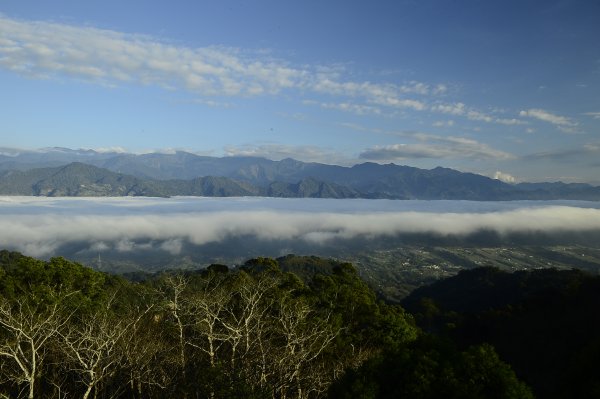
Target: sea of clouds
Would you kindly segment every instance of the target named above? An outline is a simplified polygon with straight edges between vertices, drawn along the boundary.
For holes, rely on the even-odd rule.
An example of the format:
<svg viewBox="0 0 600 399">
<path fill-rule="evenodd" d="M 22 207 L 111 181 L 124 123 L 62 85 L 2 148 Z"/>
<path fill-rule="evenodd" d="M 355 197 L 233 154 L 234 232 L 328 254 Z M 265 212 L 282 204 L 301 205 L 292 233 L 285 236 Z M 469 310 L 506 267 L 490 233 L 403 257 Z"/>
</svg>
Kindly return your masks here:
<svg viewBox="0 0 600 399">
<path fill-rule="evenodd" d="M 0 248 L 17 250 L 31 256 L 45 257 L 55 255 L 63 245 L 83 244 L 92 252 L 112 251 L 125 252 L 150 248 L 177 255 L 186 244 L 201 245 L 221 242 L 238 237 L 247 237 L 266 242 L 300 241 L 312 245 L 327 246 L 329 242 L 361 238 L 372 239 L 409 234 L 434 234 L 440 236 L 467 236 L 483 230 L 493 231 L 500 235 L 526 233 L 580 233 L 600 231 L 600 203 L 580 201 L 519 201 L 497 202 L 449 201 L 340 200 L 320 199 L 232 198 L 200 198 L 196 197 L 156 198 L 56 198 L 34 197 L 0 197 Z"/>
</svg>

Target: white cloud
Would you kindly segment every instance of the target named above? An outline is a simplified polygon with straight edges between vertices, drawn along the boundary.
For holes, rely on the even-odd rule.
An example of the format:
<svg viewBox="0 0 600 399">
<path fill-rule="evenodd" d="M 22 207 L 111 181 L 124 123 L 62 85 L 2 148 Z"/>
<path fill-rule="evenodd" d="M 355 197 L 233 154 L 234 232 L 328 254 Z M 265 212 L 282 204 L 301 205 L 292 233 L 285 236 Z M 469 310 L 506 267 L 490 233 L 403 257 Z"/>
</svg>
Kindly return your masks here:
<svg viewBox="0 0 600 399">
<path fill-rule="evenodd" d="M 102 147 L 91 149 L 94 151 L 100 153 L 115 153 L 124 154 L 128 152 L 125 148 L 119 146 L 116 146 L 112 147 Z M 86 151 L 83 149 L 82 149 L 82 150 Z"/>
<path fill-rule="evenodd" d="M 518 119 L 512 118 L 495 118 L 494 121 L 496 123 L 507 125 L 524 125 L 528 123 L 526 122 Z"/>
<path fill-rule="evenodd" d="M 432 110 L 438 112 L 446 114 L 461 116 L 467 112 L 465 103 L 460 103 L 448 104 L 438 104 L 433 106 Z"/>
<path fill-rule="evenodd" d="M 155 248 L 175 254 L 180 252 L 184 243 L 201 245 L 249 235 L 263 241 L 278 242 L 289 240 L 343 239 L 386 236 L 407 233 L 436 233 L 446 235 L 465 235 L 484 229 L 494 230 L 502 234 L 514 232 L 534 232 L 587 231 L 600 229 L 600 210 L 556 205 L 535 205 L 524 203 L 481 204 L 479 212 L 472 212 L 468 203 L 433 203 L 427 205 L 427 211 L 414 209 L 401 201 L 391 202 L 370 200 L 333 202 L 329 201 L 285 201 L 274 199 L 231 200 L 219 210 L 197 211 L 202 207 L 214 205 L 209 199 L 188 200 L 188 206 L 195 201 L 195 212 L 182 212 L 180 207 L 185 199 L 172 199 L 141 201 L 114 199 L 67 199 L 61 200 L 36 198 L 3 205 L 0 221 L 0 240 L 6 248 L 16 249 L 35 256 L 51 256 L 61 245 L 80 243 L 104 243 L 105 247 L 97 246 L 93 249 L 99 251 L 109 247 L 125 252 Z M 127 212 L 127 208 L 116 214 L 114 209 L 109 213 L 105 207 L 113 203 L 136 207 L 135 212 Z M 58 214 L 65 200 L 71 205 L 82 203 L 69 209 L 68 213 Z M 30 210 L 26 213 L 13 214 L 6 209 L 12 206 Z M 227 206 L 238 211 L 223 210 Z M 259 210 L 260 206 L 271 210 Z"/>
<path fill-rule="evenodd" d="M 102 252 L 106 251 L 110 249 L 109 245 L 103 242 L 95 242 L 97 243 L 93 243 L 90 247 L 89 250 L 93 252 Z"/>
<path fill-rule="evenodd" d="M 168 252 L 173 255 L 177 255 L 181 253 L 183 245 L 183 243 L 182 239 L 168 239 L 160 244 L 160 249 L 161 249 Z"/>
<path fill-rule="evenodd" d="M 430 86 L 421 82 L 413 81 L 412 81 L 405 84 L 400 87 L 400 91 L 404 93 L 418 94 L 422 95 L 426 95 L 431 94 L 432 90 Z"/>
<path fill-rule="evenodd" d="M 350 112 L 359 115 L 373 114 L 378 115 L 383 115 L 381 108 L 368 105 L 354 104 L 346 102 L 340 103 L 327 103 L 323 102 L 318 104 L 321 108 L 328 109 L 334 109 L 346 112 Z M 306 105 L 310 104 L 309 102 L 305 102 Z"/>
<path fill-rule="evenodd" d="M 214 108 L 229 108 L 233 107 L 233 104 L 229 102 L 216 101 L 212 100 L 204 99 L 195 99 L 191 102 L 198 104 L 205 105 Z"/>
<path fill-rule="evenodd" d="M 273 160 L 279 160 L 287 158 L 292 158 L 296 160 L 307 162 L 315 162 L 328 164 L 347 165 L 352 165 L 356 163 L 356 160 L 348 158 L 340 153 L 314 146 L 297 146 L 278 144 L 269 144 L 253 145 L 229 146 L 223 149 L 225 156 L 244 156 L 261 157 Z"/>
<path fill-rule="evenodd" d="M 281 95 L 291 92 L 307 97 L 324 96 L 317 104 L 323 108 L 335 109 L 360 115 L 375 115 L 386 116 L 395 111 L 408 111 L 431 112 L 462 117 L 472 121 L 510 125 L 518 125 L 527 123 L 516 118 L 499 118 L 493 113 L 482 112 L 461 102 L 441 103 L 436 99 L 450 91 L 446 84 L 432 84 L 418 81 L 398 82 L 353 81 L 344 68 L 339 66 L 295 65 L 285 60 L 274 58 L 266 51 L 246 51 L 242 49 L 222 46 L 192 47 L 172 43 L 162 39 L 146 35 L 125 33 L 111 30 L 49 22 L 36 22 L 12 19 L 0 14 L 0 68 L 33 78 L 75 78 L 112 87 L 124 84 L 152 85 L 166 89 L 188 91 L 194 96 L 193 102 L 211 107 L 229 108 L 232 104 L 217 97 L 248 97 Z M 551 122 L 568 132 L 575 130 L 576 122 L 538 109 L 531 109 L 518 114 Z M 594 119 L 598 113 L 589 113 Z"/>
<path fill-rule="evenodd" d="M 590 112 L 582 114 L 588 116 L 589 116 L 593 118 L 594 119 L 600 119 L 600 112 Z"/>
<path fill-rule="evenodd" d="M 288 90 L 316 93 L 332 96 L 361 99 L 368 106 L 384 106 L 394 108 L 404 108 L 422 111 L 428 107 L 423 101 L 406 97 L 406 95 L 431 95 L 446 91 L 444 84 L 433 87 L 425 83 L 413 81 L 401 84 L 344 81 L 341 68 L 301 66 L 294 66 L 287 62 L 271 58 L 264 52 L 248 52 L 241 49 L 215 46 L 196 48 L 177 45 L 145 35 L 123 33 L 104 29 L 68 25 L 56 23 L 22 21 L 8 18 L 0 15 L 0 67 L 27 76 L 40 78 L 69 77 L 109 85 L 118 85 L 122 83 L 133 83 L 158 86 L 167 89 L 182 89 L 201 96 L 244 96 L 275 95 Z M 207 106 L 221 106 L 228 103 L 204 100 Z M 341 107 L 353 108 L 348 101 L 338 101 Z"/>
<path fill-rule="evenodd" d="M 444 94 L 448 91 L 448 87 L 444 84 L 438 84 L 434 89 L 433 87 L 432 93 L 435 95 L 440 95 Z"/>
<path fill-rule="evenodd" d="M 451 127 L 454 125 L 454 121 L 452 120 L 448 120 L 446 121 L 435 121 L 432 125 L 432 126 L 437 127 Z"/>
<path fill-rule="evenodd" d="M 0 156 L 12 157 L 16 157 L 20 155 L 23 151 L 22 150 L 10 148 L 0 147 Z"/>
<path fill-rule="evenodd" d="M 473 121 L 479 121 L 489 123 L 496 123 L 506 125 L 519 125 L 526 124 L 526 122 L 515 118 L 500 118 L 477 110 L 466 106 L 463 102 L 457 102 L 459 103 L 441 104 L 437 104 L 431 107 L 432 111 L 444 114 L 467 117 L 466 118 Z"/>
<path fill-rule="evenodd" d="M 517 179 L 513 176 L 507 173 L 502 172 L 500 171 L 496 171 L 493 177 L 494 179 L 502 181 L 506 183 L 508 183 L 513 184 L 517 182 Z"/>
<path fill-rule="evenodd" d="M 150 37 L 88 27 L 80 27 L 54 23 L 18 21 L 0 16 L 0 35 L 8 39 L 9 44 L 0 46 L 0 66 L 19 73 L 35 77 L 67 76 L 92 81 L 107 83 L 132 82 L 169 88 L 181 88 L 204 95 L 247 96 L 265 93 L 276 93 L 286 88 L 304 85 L 306 71 L 290 67 L 284 63 L 266 59 L 259 60 L 236 49 L 219 47 L 189 48 L 162 42 Z"/>
<path fill-rule="evenodd" d="M 600 143 L 588 143 L 583 145 L 583 147 L 585 151 L 596 152 L 600 152 Z"/>
<path fill-rule="evenodd" d="M 405 144 L 397 144 L 381 146 L 375 146 L 364 151 L 360 154 L 360 158 L 369 160 L 380 161 L 390 161 L 407 159 L 430 158 L 458 158 L 481 159 L 493 159 L 506 160 L 513 159 L 514 155 L 492 148 L 488 145 L 471 139 L 451 136 L 446 137 L 417 133 L 416 134 L 408 135 L 420 141 L 419 143 Z"/>
<path fill-rule="evenodd" d="M 480 112 L 479 111 L 469 110 L 466 115 L 469 120 L 479 121 L 483 121 L 489 123 L 493 122 L 494 118 L 490 116 Z"/>
<path fill-rule="evenodd" d="M 577 126 L 577 123 L 566 117 L 554 114 L 542 109 L 530 109 L 528 110 L 523 110 L 519 112 L 519 116 L 533 118 L 567 129 Z"/>
</svg>

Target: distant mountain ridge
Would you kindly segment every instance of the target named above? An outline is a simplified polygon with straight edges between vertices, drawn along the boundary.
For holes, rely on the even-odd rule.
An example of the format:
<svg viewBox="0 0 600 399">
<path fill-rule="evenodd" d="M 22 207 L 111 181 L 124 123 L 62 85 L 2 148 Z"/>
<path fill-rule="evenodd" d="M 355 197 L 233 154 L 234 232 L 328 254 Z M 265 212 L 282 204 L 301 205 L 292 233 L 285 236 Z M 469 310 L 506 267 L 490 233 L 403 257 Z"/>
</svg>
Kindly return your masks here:
<svg viewBox="0 0 600 399">
<path fill-rule="evenodd" d="M 180 151 L 168 154 L 154 153 L 139 155 L 115 152 L 98 152 L 91 150 L 71 150 L 62 148 L 21 152 L 0 148 L 0 195 L 98 196 L 166 196 L 181 195 L 204 196 L 259 196 L 282 197 L 419 199 L 432 200 L 546 200 L 555 199 L 600 200 L 600 188 L 585 184 L 545 183 L 524 183 L 513 185 L 480 175 L 439 167 L 429 170 L 392 164 L 363 163 L 350 167 L 298 161 L 290 158 L 276 161 L 255 157 L 216 157 L 202 156 Z"/>
<path fill-rule="evenodd" d="M 187 180 L 161 180 L 143 179 L 111 171 L 91 165 L 76 162 L 61 167 L 33 169 L 26 171 L 10 171 L 0 172 L 0 195 L 48 196 L 52 197 L 65 196 L 83 197 L 118 196 L 149 196 L 158 197 L 181 196 L 197 196 L 220 197 L 245 196 L 300 197 L 339 198 L 356 198 L 358 194 L 346 188 L 306 178 L 296 184 L 276 182 L 264 188 L 254 186 L 249 183 L 223 177 L 208 176 Z"/>
</svg>

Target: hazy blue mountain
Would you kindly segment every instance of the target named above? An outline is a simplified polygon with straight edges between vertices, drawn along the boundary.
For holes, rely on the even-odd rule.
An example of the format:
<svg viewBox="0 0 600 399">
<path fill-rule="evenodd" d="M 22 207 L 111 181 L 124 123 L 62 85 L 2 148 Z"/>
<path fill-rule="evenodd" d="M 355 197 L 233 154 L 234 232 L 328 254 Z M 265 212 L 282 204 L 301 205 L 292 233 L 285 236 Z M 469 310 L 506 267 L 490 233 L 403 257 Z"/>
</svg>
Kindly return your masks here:
<svg viewBox="0 0 600 399">
<path fill-rule="evenodd" d="M 428 170 L 392 164 L 383 165 L 372 163 L 365 163 L 349 167 L 316 163 L 307 163 L 291 159 L 276 161 L 253 157 L 225 157 L 221 158 L 200 156 L 184 152 L 172 154 L 120 155 L 96 162 L 99 166 L 115 171 L 143 178 L 164 179 L 190 179 L 201 176 L 220 176 L 246 182 L 258 187 L 264 188 L 269 196 L 325 197 L 346 198 L 360 197 L 375 198 L 419 199 L 467 199 L 478 200 L 511 199 L 510 195 L 514 190 L 511 185 L 479 175 L 464 173 L 449 169 L 439 168 Z M 321 187 L 317 188 L 313 181 L 321 181 Z"/>
<path fill-rule="evenodd" d="M 199 196 L 218 197 L 241 196 L 255 196 L 262 195 L 262 190 L 248 183 L 222 177 L 206 176 L 188 180 L 178 180 L 156 181 L 152 182 L 153 186 L 159 191 L 165 195 L 170 196 Z"/>
<path fill-rule="evenodd" d="M 419 199 L 507 200 L 526 199 L 537 200 L 560 199 L 600 200 L 600 188 L 585 184 L 545 183 L 524 183 L 512 185 L 480 175 L 439 167 L 429 170 L 392 164 L 365 163 L 347 167 L 286 159 L 276 161 L 255 157 L 208 157 L 181 151 L 170 153 L 131 154 L 57 148 L 35 151 L 23 151 L 0 148 L 0 172 L 5 171 L 0 186 L 0 193 L 27 193 L 35 195 L 178 195 L 231 196 L 261 195 L 279 197 L 360 198 Z M 72 176 L 67 178 L 49 177 L 53 172 L 45 169 L 49 166 L 66 165 L 74 161 L 96 166 L 121 177 L 98 176 L 90 171 L 81 182 Z M 37 172 L 24 172 L 38 166 Z"/>
<path fill-rule="evenodd" d="M 105 160 L 120 155 L 116 152 L 99 152 L 91 150 L 74 150 L 66 148 L 55 147 L 42 149 L 33 151 L 8 148 L 0 148 L 0 171 L 11 170 L 27 170 L 37 168 L 41 168 L 62 166 L 74 162 L 79 162 L 91 164 L 101 163 Z"/>
<path fill-rule="evenodd" d="M 25 171 L 10 171 L 0 174 L 0 193 L 6 195 L 62 196 L 165 196 L 149 183 L 134 177 L 120 174 L 81 163 L 72 163 L 65 166 L 50 168 L 42 168 Z"/>
<path fill-rule="evenodd" d="M 590 184 L 575 183 L 552 182 L 554 183 L 521 183 L 516 185 L 516 189 L 522 192 L 526 192 L 529 199 L 565 199 L 588 200 L 594 201 L 600 199 L 600 187 L 591 186 Z"/>
<path fill-rule="evenodd" d="M 311 178 L 305 178 L 295 184 L 291 183 L 275 182 L 270 184 L 265 193 L 266 196 L 273 197 L 297 197 L 320 198 L 358 198 L 362 197 L 361 193 L 349 188 L 333 183 L 328 183 Z"/>
<path fill-rule="evenodd" d="M 235 196 L 253 196 L 266 195 L 282 197 L 354 198 L 359 194 L 347 188 L 310 179 L 305 179 L 296 184 L 284 183 L 274 183 L 267 189 L 254 186 L 252 184 L 223 177 L 206 176 L 187 180 L 161 180 L 143 179 L 111 171 L 82 163 L 72 163 L 65 166 L 52 168 L 41 168 L 24 171 L 6 171 L 0 173 L 0 195 L 67 196 L 173 196 L 177 195 L 192 196 L 214 196 L 218 197 Z"/>
</svg>

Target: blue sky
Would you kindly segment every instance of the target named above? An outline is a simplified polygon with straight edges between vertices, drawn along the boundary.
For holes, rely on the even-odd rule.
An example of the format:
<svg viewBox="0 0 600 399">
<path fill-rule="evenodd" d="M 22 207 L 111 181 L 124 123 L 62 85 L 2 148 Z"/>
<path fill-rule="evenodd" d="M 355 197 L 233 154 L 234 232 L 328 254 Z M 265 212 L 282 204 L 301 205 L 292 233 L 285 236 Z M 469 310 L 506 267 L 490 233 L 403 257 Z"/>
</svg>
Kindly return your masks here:
<svg viewBox="0 0 600 399">
<path fill-rule="evenodd" d="M 349 165 L 368 161 L 431 168 L 439 165 L 517 181 L 561 180 L 600 183 L 600 3 L 593 1 L 445 1 L 186 1 L 22 1 L 0 2 L 0 147 L 33 149 L 54 146 L 103 150 L 115 148 L 138 152 L 180 149 L 207 155 L 252 155 Z"/>
</svg>

